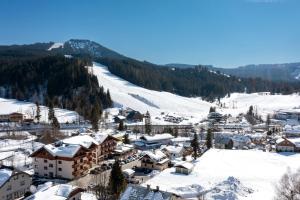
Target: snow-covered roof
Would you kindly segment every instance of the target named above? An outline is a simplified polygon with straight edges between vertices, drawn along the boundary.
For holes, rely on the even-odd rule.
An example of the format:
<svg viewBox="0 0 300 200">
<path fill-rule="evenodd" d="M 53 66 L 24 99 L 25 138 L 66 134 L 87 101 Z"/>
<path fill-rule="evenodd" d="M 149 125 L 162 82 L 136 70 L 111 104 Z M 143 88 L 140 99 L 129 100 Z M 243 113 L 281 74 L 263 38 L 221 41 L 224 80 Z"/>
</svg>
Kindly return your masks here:
<svg viewBox="0 0 300 200">
<path fill-rule="evenodd" d="M 172 146 L 170 145 L 163 148 L 164 149 L 168 152 L 174 154 L 178 154 L 183 151 L 183 146 Z"/>
<path fill-rule="evenodd" d="M 117 146 L 115 150 L 115 152 L 120 152 L 118 153 L 126 152 L 130 151 L 134 149 L 134 146 L 129 144 L 125 144 L 121 143 L 123 144 Z"/>
<path fill-rule="evenodd" d="M 146 151 L 144 152 L 146 156 L 147 154 L 149 157 L 157 162 L 158 162 L 166 158 L 166 155 L 160 150 L 157 150 L 153 151 Z"/>
<path fill-rule="evenodd" d="M 145 135 L 140 138 L 147 141 L 156 142 L 154 141 L 166 140 L 175 138 L 170 134 L 168 133 L 164 133 L 162 134 L 157 134 L 152 136 L 146 135 Z"/>
<path fill-rule="evenodd" d="M 1 188 L 4 183 L 5 185 L 5 183 L 11 176 L 13 172 L 12 170 L 4 168 L 5 169 L 0 169 L 0 186 Z"/>
<path fill-rule="evenodd" d="M 180 162 L 176 164 L 175 163 L 175 167 L 182 167 L 187 169 L 190 170 L 194 168 L 194 165 L 193 164 L 189 162 L 183 161 L 184 162 Z"/>
<path fill-rule="evenodd" d="M 171 140 L 171 141 L 176 143 L 177 142 L 187 142 L 191 141 L 191 138 L 189 137 L 177 137 L 172 139 Z"/>
<path fill-rule="evenodd" d="M 126 169 L 122 170 L 122 172 L 129 176 L 133 175 L 135 172 L 134 170 L 130 169 Z"/>
<path fill-rule="evenodd" d="M 61 157 L 67 157 L 71 158 L 74 157 L 77 152 L 78 152 L 81 147 L 80 145 L 66 144 L 62 144 L 56 147 L 56 146 L 52 144 L 49 144 L 44 146 L 44 149 L 48 151 L 51 155 Z"/>
<path fill-rule="evenodd" d="M 61 184 L 53 186 L 54 185 L 50 182 L 47 182 L 34 194 L 25 199 L 26 200 L 43 200 L 47 199 L 56 200 L 65 200 L 69 199 L 70 196 L 69 196 L 74 190 L 79 189 L 78 187 L 67 184 Z M 82 190 L 78 191 L 81 192 L 81 191 Z"/>
<path fill-rule="evenodd" d="M 64 139 L 63 142 L 63 143 L 70 144 L 75 144 L 80 145 L 86 148 L 90 148 L 91 145 L 94 144 L 98 145 L 98 143 L 95 139 L 90 136 L 86 135 L 78 135 L 80 136 L 76 136 Z"/>
<path fill-rule="evenodd" d="M 163 191 L 159 191 L 148 189 L 148 188 L 137 185 L 129 185 L 125 191 L 122 195 L 120 199 L 121 200 L 171 200 L 173 195 L 172 193 L 167 192 Z"/>
<path fill-rule="evenodd" d="M 285 140 L 287 140 L 294 144 L 296 147 L 300 147 L 300 138 L 280 138 L 276 140 L 276 144 L 278 144 L 284 141 Z"/>
<path fill-rule="evenodd" d="M 105 140 L 109 135 L 110 134 L 104 133 L 98 133 L 96 134 L 95 135 L 95 140 L 100 144 L 104 142 Z"/>
</svg>

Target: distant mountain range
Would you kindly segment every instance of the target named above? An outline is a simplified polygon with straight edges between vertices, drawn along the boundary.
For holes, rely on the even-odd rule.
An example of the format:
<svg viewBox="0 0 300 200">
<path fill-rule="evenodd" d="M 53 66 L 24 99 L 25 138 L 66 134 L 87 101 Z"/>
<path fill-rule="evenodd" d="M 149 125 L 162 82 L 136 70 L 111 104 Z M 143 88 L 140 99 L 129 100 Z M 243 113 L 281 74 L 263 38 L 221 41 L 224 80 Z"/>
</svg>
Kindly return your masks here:
<svg viewBox="0 0 300 200">
<path fill-rule="evenodd" d="M 218 68 L 211 66 L 207 65 L 206 67 L 210 68 L 211 70 L 220 72 L 224 74 L 233 75 L 238 77 L 251 78 L 260 78 L 268 80 L 277 81 L 299 81 L 300 79 L 300 62 L 295 63 L 272 64 L 269 64 L 248 65 L 235 68 Z M 180 64 L 177 63 L 173 64 L 166 64 L 167 67 L 186 68 L 193 68 L 197 65 L 184 64 Z"/>
<path fill-rule="evenodd" d="M 189 97 L 199 96 L 208 100 L 213 100 L 224 96 L 233 92 L 257 92 L 268 91 L 274 93 L 282 93 L 287 94 L 300 91 L 300 81 L 297 81 L 300 76 L 298 72 L 298 64 L 275 65 L 249 66 L 232 69 L 215 68 L 208 65 L 197 65 L 197 66 L 182 64 L 157 65 L 146 61 L 141 61 L 127 57 L 121 54 L 92 41 L 88 40 L 71 39 L 63 43 L 56 43 L 52 42 L 46 43 L 38 43 L 27 45 L 22 45 L 0 46 L 0 58 L 3 60 L 14 58 L 14 61 L 26 59 L 27 60 L 52 56 L 64 56 L 67 58 L 72 58 L 81 60 L 85 60 L 88 62 L 95 61 L 107 66 L 110 72 L 132 83 L 145 88 L 160 91 L 165 91 Z"/>
</svg>

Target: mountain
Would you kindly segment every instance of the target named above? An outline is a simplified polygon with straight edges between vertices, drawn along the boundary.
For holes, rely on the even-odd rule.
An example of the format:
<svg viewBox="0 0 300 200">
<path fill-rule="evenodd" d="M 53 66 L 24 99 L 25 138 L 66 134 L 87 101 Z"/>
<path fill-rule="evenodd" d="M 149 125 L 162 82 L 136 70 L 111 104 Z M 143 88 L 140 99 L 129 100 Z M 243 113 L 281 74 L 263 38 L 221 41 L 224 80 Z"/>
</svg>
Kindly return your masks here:
<svg viewBox="0 0 300 200">
<path fill-rule="evenodd" d="M 172 64 L 168 66 L 164 65 L 158 65 L 145 61 L 141 61 L 124 56 L 97 43 L 89 40 L 84 40 L 72 39 L 63 43 L 38 43 L 30 45 L 22 45 L 0 46 L 0 57 L 3 59 L 13 59 L 16 61 L 30 60 L 38 58 L 57 57 L 65 56 L 67 58 L 77 59 L 79 61 L 85 61 L 90 63 L 95 61 L 108 67 L 108 70 L 115 75 L 138 86 L 153 90 L 170 92 L 179 95 L 189 97 L 199 97 L 211 101 L 225 96 L 234 92 L 256 92 L 269 91 L 273 93 L 279 93 L 288 94 L 300 91 L 300 82 L 295 82 L 291 83 L 286 81 L 282 82 L 276 82 L 259 78 L 245 77 L 229 76 L 227 71 L 221 71 L 217 68 L 209 66 L 199 65 L 192 67 L 180 64 Z M 58 87 L 54 90 L 60 90 Z M 15 80 L 18 85 L 18 80 Z"/>
<path fill-rule="evenodd" d="M 108 57 L 118 59 L 124 58 L 126 57 L 122 55 L 99 44 L 95 42 L 89 40 L 75 39 L 71 39 L 62 44 L 56 48 L 51 48 L 51 47 L 47 50 L 53 51 L 51 52 L 62 53 L 72 55 L 84 55 L 89 56 L 93 58 L 98 57 Z M 52 43 L 52 46 L 58 44 L 56 43 Z"/>
<path fill-rule="evenodd" d="M 56 51 L 52 51 L 51 48 L 55 43 L 38 43 L 30 45 L 22 45 L 0 46 L 0 97 L 37 102 L 44 105 L 58 107 L 76 111 L 87 119 L 92 121 L 99 117 L 103 109 L 112 106 L 112 101 L 110 97 L 109 91 L 105 91 L 103 87 L 98 84 L 97 78 L 85 67 L 91 64 L 91 60 L 86 57 L 67 57 Z M 57 49 L 62 49 L 61 45 L 56 45 Z"/>
<path fill-rule="evenodd" d="M 258 77 L 264 79 L 275 81 L 296 81 L 300 80 L 300 63 L 285 63 L 283 64 L 271 64 L 249 65 L 236 68 L 212 68 L 213 70 L 222 72 L 223 73 L 236 76 L 248 78 L 251 77 L 251 78 Z"/>
</svg>

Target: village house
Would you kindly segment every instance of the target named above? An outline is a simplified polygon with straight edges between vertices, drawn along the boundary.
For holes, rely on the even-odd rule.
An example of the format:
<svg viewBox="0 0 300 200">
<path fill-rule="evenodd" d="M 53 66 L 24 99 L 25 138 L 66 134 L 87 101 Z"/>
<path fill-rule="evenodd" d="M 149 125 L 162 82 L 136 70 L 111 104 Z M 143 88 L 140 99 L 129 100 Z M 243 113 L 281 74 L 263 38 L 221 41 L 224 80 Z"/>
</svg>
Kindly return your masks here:
<svg viewBox="0 0 300 200">
<path fill-rule="evenodd" d="M 135 122 L 139 122 L 143 121 L 143 117 L 144 117 L 140 112 L 136 111 L 132 110 L 134 111 L 130 111 L 126 117 L 127 122 L 128 121 Z"/>
<path fill-rule="evenodd" d="M 147 187 L 145 187 L 138 185 L 128 185 L 126 189 L 122 195 L 121 194 L 120 200 L 138 200 L 142 199 L 147 200 L 181 200 L 182 198 L 172 193 L 167 192 L 159 190 L 159 186 L 156 187 L 156 189 L 151 189 L 149 184 Z"/>
<path fill-rule="evenodd" d="M 3 200 L 9 200 L 18 199 L 22 198 L 25 194 L 25 193 L 29 192 L 30 187 L 32 180 L 30 175 L 24 172 L 18 170 L 12 167 L 1 166 L 0 169 L 0 199 Z"/>
<path fill-rule="evenodd" d="M 281 138 L 276 141 L 276 150 L 279 152 L 300 152 L 300 138 Z"/>
<path fill-rule="evenodd" d="M 135 143 L 135 147 L 138 149 L 145 150 L 152 149 L 156 149 L 161 147 L 161 145 L 167 145 L 172 143 L 171 139 L 175 138 L 170 134 L 168 133 L 164 133 L 162 134 L 158 134 L 151 136 L 147 135 L 141 136 L 139 141 L 138 139 Z"/>
<path fill-rule="evenodd" d="M 123 144 L 124 143 L 117 145 L 117 146 L 113 152 L 113 155 L 115 159 L 119 160 L 123 160 L 129 157 L 130 156 L 134 155 L 138 152 L 137 151 L 134 147 L 133 145 L 127 144 Z"/>
<path fill-rule="evenodd" d="M 184 147 L 182 145 L 172 146 L 174 145 L 169 145 L 167 146 L 162 148 L 162 151 L 170 158 L 168 159 L 174 160 L 174 159 L 182 157 L 184 151 Z"/>
<path fill-rule="evenodd" d="M 14 112 L 13 113 L 7 114 L 1 114 L 0 117 L 0 122 L 19 122 L 19 123 L 23 121 L 24 119 L 24 115 L 22 113 Z"/>
<path fill-rule="evenodd" d="M 180 162 L 176 164 L 175 165 L 175 172 L 177 173 L 184 174 L 188 175 L 189 174 L 193 171 L 194 165 L 192 163 L 185 161 L 181 162 Z"/>
<path fill-rule="evenodd" d="M 98 147 L 97 149 L 98 153 L 97 160 L 97 164 L 100 163 L 111 156 L 116 148 L 118 140 L 118 139 L 110 135 L 106 134 L 101 134 L 101 133 L 95 135 L 95 139 L 98 143 Z"/>
<path fill-rule="evenodd" d="M 290 119 L 299 120 L 300 118 L 300 110 L 298 109 L 289 109 L 291 110 L 286 109 L 283 109 L 276 111 L 275 116 L 274 114 L 275 119 L 284 120 Z"/>
<path fill-rule="evenodd" d="M 141 158 L 141 167 L 144 168 L 154 170 L 159 170 L 161 171 L 167 168 L 168 168 L 169 161 L 170 161 L 166 155 L 160 150 L 156 150 L 154 151 L 145 151 L 145 155 Z"/>
<path fill-rule="evenodd" d="M 54 177 L 58 178 L 73 179 L 85 175 L 91 167 L 100 163 L 110 155 L 111 155 L 114 150 L 116 146 L 116 139 L 109 135 L 105 134 L 98 134 L 95 139 L 87 135 L 83 135 L 71 137 L 57 142 L 53 144 L 49 144 L 44 146 L 32 154 L 34 167 L 35 175 L 43 177 L 54 178 Z"/>
<path fill-rule="evenodd" d="M 81 194 L 84 190 L 81 188 L 67 184 L 62 184 L 54 185 L 50 182 L 47 182 L 35 193 L 32 195 L 24 199 L 27 200 L 47 200 L 45 199 L 54 200 L 81 200 Z"/>
</svg>

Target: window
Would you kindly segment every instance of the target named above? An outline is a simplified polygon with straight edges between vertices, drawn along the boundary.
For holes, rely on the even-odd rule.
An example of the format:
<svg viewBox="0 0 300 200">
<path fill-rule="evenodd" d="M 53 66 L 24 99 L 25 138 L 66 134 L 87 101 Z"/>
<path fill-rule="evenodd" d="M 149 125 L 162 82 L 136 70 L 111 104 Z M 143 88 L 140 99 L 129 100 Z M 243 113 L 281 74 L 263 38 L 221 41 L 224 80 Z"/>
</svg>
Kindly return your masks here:
<svg viewBox="0 0 300 200">
<path fill-rule="evenodd" d="M 49 164 L 49 167 L 53 168 L 53 164 Z"/>
<path fill-rule="evenodd" d="M 58 161 L 58 164 L 62 164 L 62 161 Z"/>
<path fill-rule="evenodd" d="M 62 168 L 58 168 L 58 171 L 62 171 Z"/>
<path fill-rule="evenodd" d="M 49 160 L 44 160 L 44 163 L 47 163 L 48 161 Z"/>
<path fill-rule="evenodd" d="M 35 168 L 38 168 L 38 165 L 35 165 Z"/>
<path fill-rule="evenodd" d="M 18 175 L 15 175 L 14 178 L 14 180 L 17 180 L 18 179 Z"/>
<path fill-rule="evenodd" d="M 44 174 L 45 177 L 49 176 L 47 175 L 49 174 Z"/>
<path fill-rule="evenodd" d="M 21 186 L 25 185 L 25 181 L 21 181 L 20 184 Z"/>
<path fill-rule="evenodd" d="M 7 195 L 7 200 L 11 200 L 12 198 L 12 194 L 8 194 L 10 195 Z"/>
<path fill-rule="evenodd" d="M 10 191 L 12 188 L 12 186 L 10 185 L 7 186 L 7 191 Z"/>
<path fill-rule="evenodd" d="M 14 198 L 18 198 L 19 197 L 18 192 L 15 192 L 14 194 Z"/>
<path fill-rule="evenodd" d="M 47 170 L 49 168 L 46 166 L 45 165 L 44 170 Z"/>
<path fill-rule="evenodd" d="M 39 175 L 39 173 L 37 172 L 35 172 L 35 175 Z"/>
<path fill-rule="evenodd" d="M 83 162 L 83 159 L 81 157 L 80 162 Z"/>
</svg>

